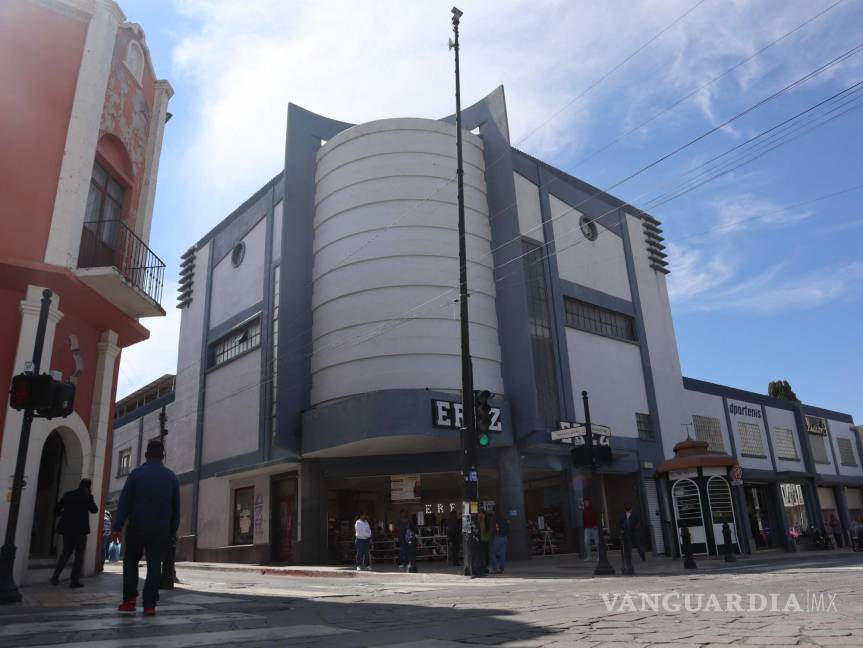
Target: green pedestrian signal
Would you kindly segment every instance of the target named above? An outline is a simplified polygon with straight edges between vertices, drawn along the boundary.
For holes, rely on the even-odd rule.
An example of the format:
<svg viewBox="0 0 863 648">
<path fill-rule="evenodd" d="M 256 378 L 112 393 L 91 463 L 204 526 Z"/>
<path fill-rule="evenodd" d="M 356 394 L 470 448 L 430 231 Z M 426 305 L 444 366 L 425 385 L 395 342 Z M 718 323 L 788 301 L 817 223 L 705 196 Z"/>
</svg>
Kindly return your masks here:
<svg viewBox="0 0 863 648">
<path fill-rule="evenodd" d="M 490 404 L 488 402 L 492 395 L 488 390 L 474 391 L 474 403 L 475 419 L 477 434 L 477 442 L 480 447 L 485 447 L 489 446 L 491 441 L 490 430 L 492 423 L 492 413 Z"/>
</svg>

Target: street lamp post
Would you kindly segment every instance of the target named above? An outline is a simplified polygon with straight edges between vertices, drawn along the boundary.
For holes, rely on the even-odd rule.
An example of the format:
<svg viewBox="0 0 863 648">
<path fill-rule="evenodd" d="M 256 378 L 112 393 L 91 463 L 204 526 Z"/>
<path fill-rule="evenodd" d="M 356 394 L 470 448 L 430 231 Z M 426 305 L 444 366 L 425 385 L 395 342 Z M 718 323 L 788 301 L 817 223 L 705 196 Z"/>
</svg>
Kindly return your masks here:
<svg viewBox="0 0 863 648">
<path fill-rule="evenodd" d="M 478 481 L 475 418 L 473 404 L 473 382 L 469 338 L 466 245 L 463 170 L 462 138 L 460 94 L 459 45 L 459 23 L 463 12 L 454 6 L 451 11 L 454 38 L 449 44 L 455 55 L 456 140 L 457 148 L 457 172 L 459 263 L 462 395 L 463 423 L 460 436 L 463 509 L 462 514 L 462 550 L 465 576 L 475 576 L 473 568 L 473 545 L 474 517 L 472 512 L 478 504 Z"/>
<path fill-rule="evenodd" d="M 176 535 L 168 539 L 168 543 L 162 563 L 161 574 L 159 589 L 174 589 L 174 584 L 179 581 L 176 578 L 175 564 L 177 540 Z M 163 404 L 158 418 L 160 429 L 160 440 L 164 450 L 166 438 L 168 431 L 166 427 L 167 419 L 166 410 L 166 406 Z M 167 455 L 165 451 L 163 461 L 167 461 Z"/>
<path fill-rule="evenodd" d="M 594 571 L 594 575 L 615 575 L 615 570 L 608 561 L 602 521 L 602 514 L 604 510 L 604 500 L 597 476 L 597 462 L 593 447 L 594 446 L 587 391 L 582 391 L 582 395 L 585 418 L 585 424 L 586 440 L 590 465 L 591 483 L 591 494 L 597 499 L 599 514 L 599 527 L 597 537 L 597 548 L 598 560 Z"/>
<path fill-rule="evenodd" d="M 16 553 L 15 541 L 23 482 L 34 410 L 28 407 L 24 411 L 12 489 L 11 498 L 4 544 L 0 550 L 0 604 L 20 602 L 22 597 L 14 581 L 14 565 Z M 39 375 L 45 334 L 52 295 L 51 290 L 43 290 L 32 361 L 34 375 Z"/>
</svg>

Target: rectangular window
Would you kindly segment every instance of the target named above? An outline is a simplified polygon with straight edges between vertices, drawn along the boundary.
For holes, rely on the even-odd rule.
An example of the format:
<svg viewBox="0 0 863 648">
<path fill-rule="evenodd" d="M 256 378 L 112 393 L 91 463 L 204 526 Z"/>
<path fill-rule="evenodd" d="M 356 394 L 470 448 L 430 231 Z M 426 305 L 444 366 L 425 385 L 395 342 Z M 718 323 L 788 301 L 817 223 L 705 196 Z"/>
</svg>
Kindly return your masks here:
<svg viewBox="0 0 863 648">
<path fill-rule="evenodd" d="M 116 245 L 115 239 L 117 228 L 116 222 L 120 220 L 125 192 L 124 188 L 116 181 L 110 175 L 99 163 L 94 163 L 87 203 L 85 209 L 85 227 L 95 233 L 96 237 L 109 245 Z"/>
<path fill-rule="evenodd" d="M 655 440 L 655 435 L 651 424 L 651 420 L 649 414 L 640 413 L 636 413 L 636 421 L 638 433 L 638 437 L 643 440 Z"/>
<path fill-rule="evenodd" d="M 845 438 L 838 438 L 836 439 L 840 457 L 840 462 L 842 466 L 857 466 L 857 464 L 852 446 L 852 440 Z"/>
<path fill-rule="evenodd" d="M 536 393 L 540 417 L 549 426 L 554 425 L 560 418 L 560 409 L 558 397 L 558 387 L 552 335 L 551 318 L 549 313 L 548 284 L 543 247 L 524 241 L 523 245 L 524 257 L 524 267 L 528 297 L 529 327 L 533 353 Z"/>
<path fill-rule="evenodd" d="M 739 421 L 737 424 L 738 433 L 741 441 L 741 454 L 751 456 L 762 457 L 766 456 L 760 427 L 755 424 Z"/>
<path fill-rule="evenodd" d="M 272 358 L 271 356 L 272 370 L 271 374 L 272 384 L 271 423 L 271 433 L 275 439 L 277 432 L 277 426 L 278 378 L 278 346 L 279 324 L 280 282 L 280 266 L 276 265 L 273 270 L 273 303 L 272 310 L 273 314 L 272 327 Z"/>
<path fill-rule="evenodd" d="M 128 475 L 131 469 L 131 448 L 127 448 L 119 452 L 118 460 L 117 477 L 123 477 Z"/>
<path fill-rule="evenodd" d="M 829 464 L 830 462 L 827 456 L 827 451 L 825 441 L 826 437 L 819 433 L 814 434 L 810 433 L 808 435 L 812 452 L 813 461 L 817 464 Z"/>
<path fill-rule="evenodd" d="M 718 418 L 695 415 L 692 416 L 696 439 L 708 443 L 708 450 L 711 452 L 724 452 L 724 445 L 721 430 L 720 422 Z"/>
<path fill-rule="evenodd" d="M 565 298 L 564 302 L 565 308 L 566 325 L 580 330 L 605 336 L 634 341 L 636 340 L 634 321 L 632 317 L 570 298 Z"/>
<path fill-rule="evenodd" d="M 260 343 L 260 317 L 255 319 L 239 327 L 212 345 L 210 366 L 214 367 L 225 363 L 248 351 L 257 347 Z"/>
<path fill-rule="evenodd" d="M 253 516 L 254 487 L 247 487 L 234 490 L 233 497 L 234 502 L 233 513 L 233 530 L 232 545 L 249 545 L 253 544 L 254 525 Z"/>
<path fill-rule="evenodd" d="M 777 458 L 792 460 L 798 460 L 799 456 L 796 447 L 792 430 L 784 428 L 774 428 L 773 432 L 775 449 Z"/>
</svg>

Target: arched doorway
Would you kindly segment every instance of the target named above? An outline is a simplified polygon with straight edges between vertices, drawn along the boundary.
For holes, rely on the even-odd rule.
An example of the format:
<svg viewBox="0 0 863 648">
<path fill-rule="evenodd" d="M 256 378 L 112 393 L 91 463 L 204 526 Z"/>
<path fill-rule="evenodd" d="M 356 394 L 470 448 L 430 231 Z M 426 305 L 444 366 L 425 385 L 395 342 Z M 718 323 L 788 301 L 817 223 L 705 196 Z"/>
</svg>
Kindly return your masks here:
<svg viewBox="0 0 863 648">
<path fill-rule="evenodd" d="M 28 479 L 29 486 L 36 489 L 30 545 L 30 557 L 35 558 L 43 558 L 56 556 L 60 539 L 55 532 L 57 521 L 54 512 L 56 504 L 65 492 L 77 487 L 82 475 L 82 454 L 75 434 L 67 428 L 57 428 L 50 433 L 43 444 L 38 474 L 35 480 Z"/>
<path fill-rule="evenodd" d="M 678 543 L 682 554 L 682 539 L 680 533 L 681 528 L 685 526 L 689 528 L 693 554 L 708 554 L 700 490 L 693 480 L 687 478 L 676 481 L 672 488 L 672 498 L 678 531 Z"/>
</svg>

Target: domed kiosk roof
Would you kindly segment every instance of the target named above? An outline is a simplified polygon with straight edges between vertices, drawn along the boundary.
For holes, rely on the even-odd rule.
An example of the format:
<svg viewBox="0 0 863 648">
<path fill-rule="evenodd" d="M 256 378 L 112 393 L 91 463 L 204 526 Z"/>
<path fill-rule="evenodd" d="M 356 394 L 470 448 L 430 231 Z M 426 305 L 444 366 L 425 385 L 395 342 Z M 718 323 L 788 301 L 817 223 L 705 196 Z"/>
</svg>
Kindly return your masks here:
<svg viewBox="0 0 863 648">
<path fill-rule="evenodd" d="M 667 473 L 671 471 L 688 469 L 698 467 L 733 466 L 736 462 L 734 458 L 724 453 L 712 453 L 708 451 L 709 443 L 688 437 L 674 446 L 675 457 L 666 461 L 659 465 L 656 471 L 658 474 Z"/>
</svg>

